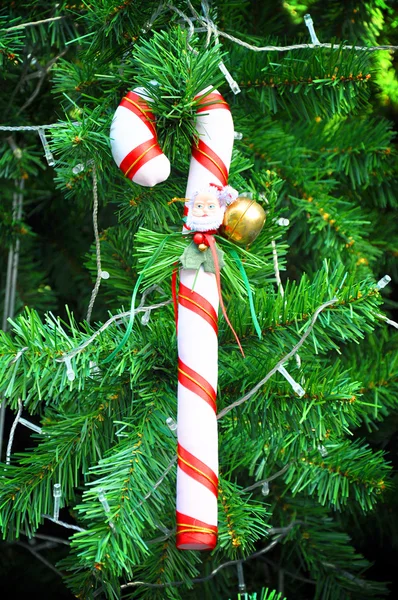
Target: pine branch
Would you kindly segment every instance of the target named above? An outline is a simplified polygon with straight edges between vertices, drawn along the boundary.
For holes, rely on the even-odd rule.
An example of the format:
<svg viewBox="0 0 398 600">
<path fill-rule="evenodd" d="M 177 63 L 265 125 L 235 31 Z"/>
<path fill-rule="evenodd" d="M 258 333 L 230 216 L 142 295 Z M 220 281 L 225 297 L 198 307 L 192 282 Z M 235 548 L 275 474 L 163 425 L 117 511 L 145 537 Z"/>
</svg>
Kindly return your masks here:
<svg viewBox="0 0 398 600">
<path fill-rule="evenodd" d="M 97 460 L 104 450 L 104 433 L 109 431 L 110 419 L 104 417 L 105 404 L 101 406 L 87 415 L 71 414 L 64 414 L 62 419 L 58 413 L 56 421 L 51 415 L 44 418 L 42 429 L 42 433 L 39 437 L 40 443 L 35 451 L 15 454 L 13 459 L 18 461 L 4 467 L 4 478 L 1 490 L 2 524 L 3 531 L 18 538 L 21 527 L 31 535 L 38 528 L 44 514 L 51 513 L 53 508 L 52 483 L 61 482 L 64 503 L 75 500 L 75 488 L 80 478 L 81 470 L 86 471 L 89 465 Z M 27 469 L 27 465 L 32 465 L 32 455 L 35 455 L 33 468 Z"/>
<path fill-rule="evenodd" d="M 301 519 L 301 528 L 293 529 L 282 549 L 282 561 L 289 555 L 297 569 L 304 562 L 307 571 L 314 578 L 316 585 L 315 594 L 322 594 L 326 600 L 348 599 L 352 595 L 357 598 L 385 595 L 387 590 L 385 584 L 375 581 L 364 579 L 363 574 L 371 566 L 369 562 L 355 550 L 349 537 L 330 516 L 327 511 L 309 498 L 295 499 L 285 495 L 277 500 L 274 512 L 280 518 L 282 523 L 287 522 L 293 517 Z M 351 569 L 346 569 L 349 564 Z"/>
<path fill-rule="evenodd" d="M 285 110 L 291 119 L 294 114 L 309 121 L 318 116 L 330 117 L 336 113 L 345 114 L 355 112 L 366 105 L 369 95 L 368 82 L 371 76 L 370 54 L 365 51 L 358 53 L 354 50 L 347 51 L 337 44 L 330 50 L 316 47 L 312 50 L 298 50 L 284 54 L 276 63 L 273 54 L 258 55 L 248 53 L 242 60 L 241 53 L 233 48 L 230 54 L 232 63 L 237 73 L 237 79 L 247 101 L 251 103 L 259 103 L 267 113 L 275 113 Z"/>
<path fill-rule="evenodd" d="M 326 457 L 322 458 L 313 453 L 303 456 L 297 465 L 292 465 L 285 478 L 285 482 L 294 494 L 306 490 L 311 495 L 315 495 L 321 504 L 328 504 L 340 510 L 347 502 L 352 493 L 364 512 L 369 511 L 377 500 L 377 496 L 386 488 L 385 478 L 391 468 L 385 463 L 381 452 L 372 452 L 370 448 L 356 441 L 352 443 L 346 441 L 339 444 L 331 444 L 327 446 L 328 453 Z"/>
</svg>

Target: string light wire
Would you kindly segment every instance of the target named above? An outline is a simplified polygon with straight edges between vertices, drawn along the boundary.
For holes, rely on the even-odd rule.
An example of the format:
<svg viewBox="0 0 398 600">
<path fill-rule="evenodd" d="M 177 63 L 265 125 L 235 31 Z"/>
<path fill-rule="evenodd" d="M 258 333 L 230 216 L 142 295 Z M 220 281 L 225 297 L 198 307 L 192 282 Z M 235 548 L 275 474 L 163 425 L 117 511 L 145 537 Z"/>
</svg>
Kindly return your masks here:
<svg viewBox="0 0 398 600">
<path fill-rule="evenodd" d="M 67 18 L 64 16 L 56 16 L 58 17 L 53 17 L 33 22 L 30 22 L 21 24 L 4 29 L 5 32 L 22 29 L 28 27 L 32 26 L 36 26 L 47 23 L 61 20 Z"/>
<path fill-rule="evenodd" d="M 49 515 L 48 515 L 43 514 L 42 517 L 51 521 L 65 528 L 80 532 L 84 532 L 88 530 L 86 530 L 80 527 L 61 521 L 60 521 Z"/>
<path fill-rule="evenodd" d="M 199 15 L 193 7 L 191 2 L 187 0 L 187 4 L 193 13 L 195 18 L 201 21 L 207 32 L 210 26 L 220 35 L 228 39 L 253 51 L 277 51 L 281 52 L 290 50 L 307 48 L 312 49 L 317 47 L 336 48 L 331 44 L 299 44 L 287 46 L 269 46 L 257 47 L 217 29 L 213 22 L 206 16 L 206 10 L 204 16 Z M 176 7 L 169 3 L 160 2 L 158 9 L 153 14 L 151 20 L 147 26 L 147 31 L 152 25 L 156 18 L 167 8 L 179 13 L 182 18 L 187 22 L 193 23 L 188 16 Z M 29 22 L 11 27 L 3 30 L 7 32 L 32 26 L 36 26 L 47 23 L 61 20 L 67 18 L 63 15 L 33 22 Z M 371 46 L 367 47 L 359 46 L 343 45 L 343 49 L 350 49 L 374 51 L 383 50 L 390 50 L 394 51 L 398 50 L 398 46 L 392 45 Z M 202 8 L 209 4 L 206 2 L 202 2 Z"/>
<path fill-rule="evenodd" d="M 221 570 L 231 566 L 235 566 L 239 563 L 244 563 L 254 559 L 267 553 L 274 547 L 296 526 L 300 524 L 299 520 L 291 523 L 291 524 L 284 528 L 271 528 L 268 533 L 272 535 L 276 533 L 278 537 L 269 544 L 260 550 L 242 559 L 233 560 L 223 563 L 216 568 L 207 576 L 199 578 L 194 578 L 189 582 L 193 584 L 206 582 L 214 578 Z M 138 581 L 122 584 L 120 589 L 125 589 L 131 587 L 135 587 L 144 586 L 152 588 L 177 587 L 187 584 L 184 581 L 170 582 L 159 584 L 153 584 L 148 582 Z"/>
<path fill-rule="evenodd" d="M 327 48 L 335 50 L 344 49 L 353 50 L 370 51 L 389 50 L 394 51 L 398 50 L 398 46 L 394 45 L 368 46 L 361 46 L 344 44 L 340 46 L 335 44 L 327 43 L 321 43 L 317 42 L 309 44 L 295 44 L 287 46 L 255 46 L 225 32 L 218 29 L 214 22 L 208 17 L 208 2 L 202 2 L 203 16 L 198 13 L 193 7 L 191 2 L 187 0 L 187 4 L 191 11 L 194 19 L 199 22 L 207 33 L 207 40 L 209 29 L 215 35 L 223 37 L 254 52 L 285 52 L 298 49 L 309 49 L 313 50 L 319 48 Z M 187 22 L 192 22 L 187 15 L 169 3 L 165 6 L 179 13 L 182 18 Z M 311 34 L 311 30 L 309 26 L 309 19 L 312 22 L 310 15 L 306 15 L 308 22 L 305 23 L 309 28 L 312 39 L 318 40 L 314 30 L 314 39 Z M 199 32 L 198 28 L 193 27 L 193 33 Z M 193 36 L 191 24 L 189 39 Z"/>
<path fill-rule="evenodd" d="M 275 239 L 271 239 L 274 272 L 279 293 L 283 299 L 285 293 L 280 274 L 277 247 Z M 305 395 L 305 391 L 299 383 L 297 383 L 282 364 L 277 370 L 282 374 L 292 387 L 295 392 L 301 397 Z M 283 227 L 289 225 L 289 220 L 280 218 L 277 222 Z M 298 353 L 295 354 L 296 363 L 299 369 L 301 366 L 301 359 Z M 264 200 L 264 202 L 269 205 L 269 201 L 263 193 L 260 197 Z"/>
<path fill-rule="evenodd" d="M 269 371 L 265 377 L 256 384 L 252 389 L 239 399 L 223 409 L 217 416 L 218 420 L 225 416 L 229 412 L 238 406 L 250 399 L 270 378 L 279 368 L 281 366 L 293 356 L 302 345 L 312 330 L 320 313 L 326 308 L 334 304 L 338 301 L 338 298 L 334 298 L 319 306 L 316 310 L 307 329 L 297 344 L 293 347 L 291 351 L 287 354 Z"/>
<path fill-rule="evenodd" d="M 8 328 L 8 319 L 14 317 L 15 307 L 16 289 L 19 260 L 20 239 L 17 236 L 15 243 L 10 247 L 8 255 L 6 281 L 2 328 L 6 332 Z M 19 190 L 14 192 L 12 210 L 13 221 L 20 221 L 22 217 L 23 199 L 24 179 L 14 181 L 16 186 Z M 0 408 L 0 459 L 1 457 L 1 451 L 3 443 L 6 402 L 2 402 Z"/>
<path fill-rule="evenodd" d="M 95 240 L 96 253 L 97 275 L 95 285 L 91 297 L 88 308 L 86 320 L 90 323 L 93 307 L 98 293 L 102 278 L 101 263 L 101 255 L 99 234 L 98 227 L 98 181 L 95 163 L 92 166 L 93 190 L 93 225 Z"/>
<path fill-rule="evenodd" d="M 391 320 L 384 315 L 380 313 L 374 313 L 376 317 L 383 319 L 387 324 L 392 326 L 398 329 L 398 323 L 392 320 Z"/>
<path fill-rule="evenodd" d="M 67 123 L 60 122 L 62 123 L 56 123 L 44 124 L 36 126 L 27 125 L 19 126 L 4 126 L 0 125 L 0 131 L 32 131 L 39 132 L 39 130 L 54 129 L 54 128 L 67 127 L 71 125 L 79 125 L 79 122 L 75 122 Z"/>
<path fill-rule="evenodd" d="M 19 397 L 18 402 L 18 411 L 11 428 L 8 442 L 6 452 L 6 465 L 10 464 L 11 455 L 13 442 L 17 426 L 22 413 L 23 407 L 21 399 Z"/>
<path fill-rule="evenodd" d="M 88 346 L 104 331 L 113 323 L 117 323 L 119 321 L 123 321 L 123 319 L 130 316 L 131 311 L 126 311 L 115 315 L 109 319 L 91 336 L 83 343 L 66 354 L 61 358 L 56 360 L 56 362 L 65 362 L 65 358 L 72 358 L 82 351 Z M 144 312 L 148 310 L 154 310 L 161 307 L 171 304 L 172 300 L 171 299 L 157 304 L 139 307 L 134 311 L 135 313 Z"/>
<path fill-rule="evenodd" d="M 267 478 L 257 482 L 254 484 L 248 487 L 243 489 L 242 492 L 243 493 L 256 489 L 257 487 L 261 487 L 266 483 L 268 483 L 272 481 L 282 475 L 289 469 L 290 463 L 287 463 L 281 470 L 277 472 L 273 475 Z"/>
</svg>

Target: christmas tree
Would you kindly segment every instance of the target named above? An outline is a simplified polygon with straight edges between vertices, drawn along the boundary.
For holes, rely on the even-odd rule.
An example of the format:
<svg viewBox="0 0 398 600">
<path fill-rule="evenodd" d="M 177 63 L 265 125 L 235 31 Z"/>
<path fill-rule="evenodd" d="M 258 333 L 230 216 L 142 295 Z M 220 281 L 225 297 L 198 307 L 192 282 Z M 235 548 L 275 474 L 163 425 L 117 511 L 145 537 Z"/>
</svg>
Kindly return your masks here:
<svg viewBox="0 0 398 600">
<path fill-rule="evenodd" d="M 397 279 L 396 154 L 392 121 L 398 105 L 398 85 L 394 69 L 394 29 L 398 22 L 392 4 L 383 0 L 262 2 L 239 0 L 153 2 L 110 0 L 0 2 L 0 63 L 2 68 L 0 162 L 2 197 L 0 210 L 2 330 L 0 334 L 1 456 L 0 515 L 6 569 L 10 548 L 28 549 L 44 573 L 62 575 L 64 584 L 77 598 L 230 598 L 247 592 L 263 600 L 302 599 L 342 600 L 386 597 L 389 586 L 366 573 L 371 565 L 362 539 L 396 538 L 395 484 L 388 446 L 397 429 L 398 339 L 389 282 Z M 209 552 L 176 549 L 177 373 L 177 336 L 171 284 L 192 235 L 180 234 L 190 159 L 199 142 L 196 129 L 199 93 L 209 87 L 211 95 L 218 89 L 229 105 L 236 131 L 228 184 L 265 210 L 265 225 L 253 243 L 237 244 L 218 233 L 214 237 L 226 260 L 221 272 L 221 296 L 245 357 L 220 310 L 217 409 L 219 459 L 217 548 Z M 123 174 L 112 158 L 109 132 L 118 104 L 133 89 L 143 90 L 149 99 L 159 147 L 171 164 L 170 176 L 156 185 L 142 186 Z M 200 348 L 200 340 L 193 334 L 189 343 Z"/>
</svg>

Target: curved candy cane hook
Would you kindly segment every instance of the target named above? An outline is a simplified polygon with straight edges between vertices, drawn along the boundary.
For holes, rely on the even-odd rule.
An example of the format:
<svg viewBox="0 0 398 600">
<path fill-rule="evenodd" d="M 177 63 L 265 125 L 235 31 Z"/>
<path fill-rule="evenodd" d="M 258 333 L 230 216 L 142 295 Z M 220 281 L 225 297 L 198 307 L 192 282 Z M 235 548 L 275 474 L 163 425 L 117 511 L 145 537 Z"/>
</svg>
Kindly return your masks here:
<svg viewBox="0 0 398 600">
<path fill-rule="evenodd" d="M 132 91 L 128 92 L 121 102 L 115 113 L 110 131 L 112 155 L 116 163 L 126 176 L 136 183 L 147 187 L 151 187 L 166 180 L 170 173 L 170 162 L 163 153 L 157 141 L 157 136 L 154 124 L 155 118 L 148 103 L 152 101 L 147 92 L 144 88 L 136 88 Z"/>
</svg>

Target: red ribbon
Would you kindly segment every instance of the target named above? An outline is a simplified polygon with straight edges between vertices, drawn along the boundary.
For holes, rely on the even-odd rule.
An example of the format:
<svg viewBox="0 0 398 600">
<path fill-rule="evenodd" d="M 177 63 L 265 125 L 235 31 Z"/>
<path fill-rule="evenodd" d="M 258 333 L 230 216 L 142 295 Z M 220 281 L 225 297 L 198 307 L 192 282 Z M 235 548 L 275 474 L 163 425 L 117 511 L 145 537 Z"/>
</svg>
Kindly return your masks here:
<svg viewBox="0 0 398 600">
<path fill-rule="evenodd" d="M 222 296 L 221 289 L 220 270 L 216 248 L 215 238 L 207 232 L 203 234 L 207 243 L 210 248 L 214 262 L 216 274 L 216 279 L 219 296 L 220 303 L 224 317 L 231 330 L 234 335 L 243 357 L 245 357 L 240 341 L 232 325 L 229 320 L 223 301 Z"/>
</svg>

